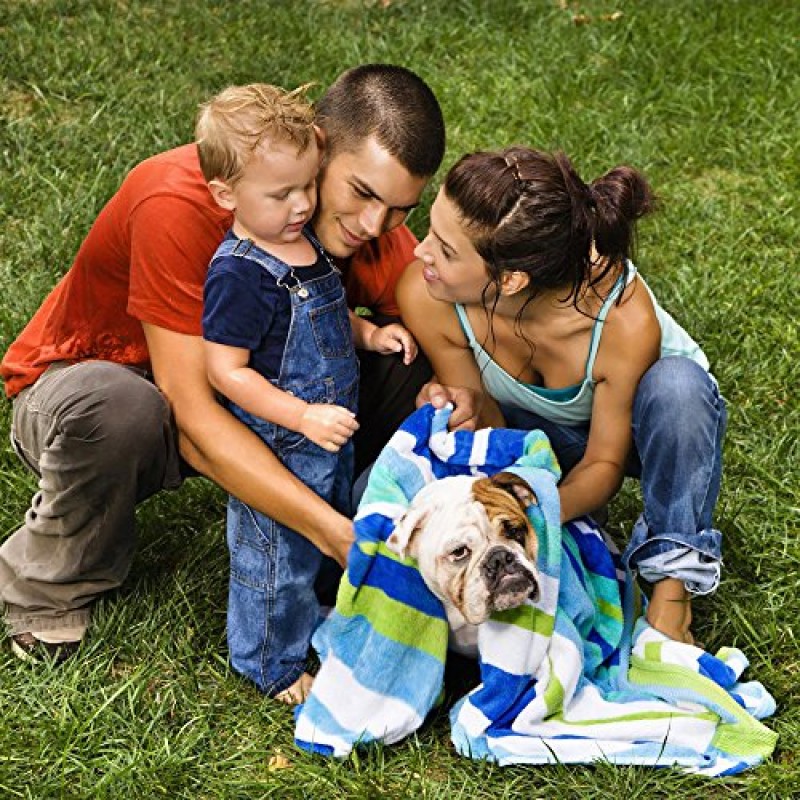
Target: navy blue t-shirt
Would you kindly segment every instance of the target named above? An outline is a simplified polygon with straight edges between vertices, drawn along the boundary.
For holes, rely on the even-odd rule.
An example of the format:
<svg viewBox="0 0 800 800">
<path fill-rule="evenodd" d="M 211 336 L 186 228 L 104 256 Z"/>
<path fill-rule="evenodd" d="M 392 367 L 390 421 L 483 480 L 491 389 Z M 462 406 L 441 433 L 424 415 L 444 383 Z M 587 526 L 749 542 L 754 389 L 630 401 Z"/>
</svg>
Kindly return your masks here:
<svg viewBox="0 0 800 800">
<path fill-rule="evenodd" d="M 250 350 L 249 366 L 268 379 L 278 379 L 291 319 L 291 306 L 288 288 L 277 285 L 276 279 L 260 264 L 248 257 L 228 256 L 214 261 L 209 269 L 204 287 L 203 336 L 208 341 Z M 315 265 L 295 267 L 295 274 L 302 282 L 327 275 L 332 269 L 330 262 L 318 252 L 318 257 Z"/>
</svg>

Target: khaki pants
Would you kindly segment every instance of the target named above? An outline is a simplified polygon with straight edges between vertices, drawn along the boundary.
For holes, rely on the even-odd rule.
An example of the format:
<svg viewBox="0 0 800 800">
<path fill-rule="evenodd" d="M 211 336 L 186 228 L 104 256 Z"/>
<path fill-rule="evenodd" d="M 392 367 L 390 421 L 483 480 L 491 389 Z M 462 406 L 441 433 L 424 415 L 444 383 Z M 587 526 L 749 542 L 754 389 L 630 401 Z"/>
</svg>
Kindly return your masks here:
<svg viewBox="0 0 800 800">
<path fill-rule="evenodd" d="M 40 479 L 23 525 L 0 546 L 0 599 L 5 605 L 5 619 L 11 634 L 88 626 L 90 604 L 102 593 L 119 586 L 130 570 L 136 542 L 135 505 L 163 488 L 174 488 L 180 484 L 180 461 L 169 407 L 158 389 L 138 370 L 103 361 L 91 361 L 73 365 L 55 364 L 13 401 L 12 441 L 20 457 Z"/>
<path fill-rule="evenodd" d="M 5 619 L 10 635 L 88 627 L 90 605 L 101 593 L 118 587 L 129 572 L 136 544 L 135 505 L 163 488 L 177 488 L 181 482 L 181 466 L 172 417 L 164 397 L 142 371 L 107 362 L 89 361 L 73 365 L 55 364 L 13 400 L 12 440 L 19 456 L 39 478 L 39 490 L 34 496 L 23 525 L 0 546 L 0 601 L 5 604 Z M 407 368 L 400 357 L 358 353 L 361 360 L 360 429 L 354 439 L 357 469 L 368 466 L 403 419 L 413 411 L 416 394 L 430 375 L 430 366 L 422 354 Z M 375 321 L 382 325 L 393 320 L 380 318 Z"/>
</svg>

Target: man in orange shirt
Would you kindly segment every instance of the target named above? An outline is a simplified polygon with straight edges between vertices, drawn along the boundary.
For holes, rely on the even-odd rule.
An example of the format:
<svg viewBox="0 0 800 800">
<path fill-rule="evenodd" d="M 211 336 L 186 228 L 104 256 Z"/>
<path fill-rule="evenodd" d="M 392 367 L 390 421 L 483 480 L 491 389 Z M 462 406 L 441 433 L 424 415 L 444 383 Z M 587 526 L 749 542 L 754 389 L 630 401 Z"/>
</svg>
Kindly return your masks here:
<svg viewBox="0 0 800 800">
<path fill-rule="evenodd" d="M 230 214 L 217 207 L 203 179 L 194 144 L 151 157 L 134 168 L 97 218 L 69 270 L 7 352 L 0 368 L 7 395 L 13 399 L 12 439 L 21 458 L 41 479 L 23 525 L 0 546 L 0 593 L 14 650 L 20 657 L 63 659 L 76 650 L 89 624 L 89 606 L 98 595 L 121 584 L 129 569 L 135 545 L 134 506 L 162 488 L 176 488 L 191 471 L 205 475 L 231 494 L 303 535 L 343 566 L 352 540 L 352 524 L 288 472 L 261 441 L 218 403 L 206 376 L 201 325 L 203 286 L 208 263 L 231 223 Z M 403 269 L 412 259 L 416 239 L 403 224 L 444 155 L 444 124 L 432 90 L 414 73 L 397 66 L 367 65 L 344 72 L 318 103 L 317 119 L 324 133 L 326 152 L 313 227 L 342 272 L 350 306 L 369 306 L 378 320 L 398 314 L 393 291 Z M 361 464 L 368 463 L 402 417 L 413 409 L 416 392 L 429 375 L 421 361 L 405 367 L 397 356 L 362 359 Z"/>
</svg>

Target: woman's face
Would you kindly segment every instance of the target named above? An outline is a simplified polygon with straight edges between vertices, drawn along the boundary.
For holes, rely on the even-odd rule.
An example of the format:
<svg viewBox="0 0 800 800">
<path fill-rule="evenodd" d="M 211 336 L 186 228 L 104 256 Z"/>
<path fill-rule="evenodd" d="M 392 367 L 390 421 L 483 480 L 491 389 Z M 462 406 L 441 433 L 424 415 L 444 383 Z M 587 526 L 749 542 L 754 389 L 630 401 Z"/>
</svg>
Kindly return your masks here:
<svg viewBox="0 0 800 800">
<path fill-rule="evenodd" d="M 414 255 L 424 263 L 422 272 L 429 293 L 434 299 L 465 304 L 482 304 L 493 297 L 493 291 L 484 294 L 484 290 L 492 281 L 484 261 L 474 248 L 461 223 L 457 209 L 441 188 L 430 210 L 430 227 L 427 237 L 415 248 Z"/>
</svg>

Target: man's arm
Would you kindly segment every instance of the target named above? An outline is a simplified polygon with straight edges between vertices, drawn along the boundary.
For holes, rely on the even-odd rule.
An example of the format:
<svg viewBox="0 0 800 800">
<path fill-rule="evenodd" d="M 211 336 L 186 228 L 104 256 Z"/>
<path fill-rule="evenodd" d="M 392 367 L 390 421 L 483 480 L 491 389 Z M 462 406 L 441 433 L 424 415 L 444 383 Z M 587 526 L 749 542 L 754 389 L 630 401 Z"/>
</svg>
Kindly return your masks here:
<svg viewBox="0 0 800 800">
<path fill-rule="evenodd" d="M 206 374 L 203 338 L 177 333 L 155 325 L 143 323 L 156 384 L 168 400 L 176 419 L 181 454 L 192 467 L 247 504 L 300 533 L 314 543 L 322 552 L 331 556 L 344 566 L 353 539 L 352 522 L 336 511 L 288 471 L 256 435 L 236 419 L 217 402 Z"/>
</svg>

